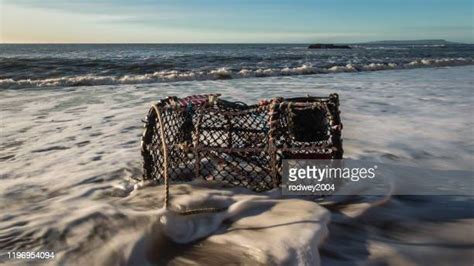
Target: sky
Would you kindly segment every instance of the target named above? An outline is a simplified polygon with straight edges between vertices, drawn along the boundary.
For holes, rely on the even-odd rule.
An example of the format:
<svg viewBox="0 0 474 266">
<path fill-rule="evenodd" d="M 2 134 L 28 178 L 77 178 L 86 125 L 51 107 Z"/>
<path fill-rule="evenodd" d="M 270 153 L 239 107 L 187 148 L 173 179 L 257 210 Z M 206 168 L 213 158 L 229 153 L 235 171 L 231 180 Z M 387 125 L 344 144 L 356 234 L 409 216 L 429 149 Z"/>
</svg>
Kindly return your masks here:
<svg viewBox="0 0 474 266">
<path fill-rule="evenodd" d="M 267 43 L 360 42 L 382 40 L 441 39 L 452 41 L 474 43 L 474 0 L 224 0 L 132 0 L 0 0 L 0 43 Z"/>
</svg>

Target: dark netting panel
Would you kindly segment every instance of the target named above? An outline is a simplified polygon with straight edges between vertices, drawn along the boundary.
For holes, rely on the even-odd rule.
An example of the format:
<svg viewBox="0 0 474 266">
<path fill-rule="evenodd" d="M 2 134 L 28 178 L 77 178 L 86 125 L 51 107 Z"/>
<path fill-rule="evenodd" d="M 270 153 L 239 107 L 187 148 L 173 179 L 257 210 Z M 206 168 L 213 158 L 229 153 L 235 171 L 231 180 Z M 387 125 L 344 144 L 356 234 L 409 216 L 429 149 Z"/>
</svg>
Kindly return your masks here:
<svg viewBox="0 0 474 266">
<path fill-rule="evenodd" d="M 235 186 L 243 186 L 260 192 L 279 186 L 281 178 L 281 159 L 326 159 L 330 158 L 341 159 L 343 154 L 341 136 L 342 125 L 339 116 L 339 103 L 337 94 L 332 94 L 328 97 L 309 97 L 285 99 L 277 98 L 254 105 L 248 105 L 238 102 L 231 102 L 219 99 L 217 95 L 200 95 L 184 98 L 170 97 L 153 105 L 147 116 L 142 141 L 142 148 L 144 179 L 155 179 L 161 182 L 166 178 L 173 181 L 187 181 L 197 178 L 216 181 Z"/>
</svg>

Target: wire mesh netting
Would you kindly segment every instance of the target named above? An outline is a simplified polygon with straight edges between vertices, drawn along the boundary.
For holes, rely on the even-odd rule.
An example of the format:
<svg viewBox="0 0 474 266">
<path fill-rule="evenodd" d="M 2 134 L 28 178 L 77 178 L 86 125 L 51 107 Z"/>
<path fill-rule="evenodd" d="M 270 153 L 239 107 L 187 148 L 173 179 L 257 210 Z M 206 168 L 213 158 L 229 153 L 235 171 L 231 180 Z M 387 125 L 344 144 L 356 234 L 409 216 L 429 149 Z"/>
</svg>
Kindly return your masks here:
<svg viewBox="0 0 474 266">
<path fill-rule="evenodd" d="M 190 181 L 196 178 L 219 181 L 225 184 L 246 187 L 256 191 L 262 191 L 278 187 L 281 182 L 281 167 L 283 159 L 342 159 L 343 153 L 341 135 L 342 126 L 339 114 L 339 101 L 337 93 L 324 97 L 277 98 L 261 101 L 257 104 L 250 105 L 240 102 L 233 102 L 220 99 L 218 94 L 189 96 L 185 98 L 169 97 L 153 105 L 147 115 L 141 145 L 143 160 L 143 178 L 164 182 L 169 180 L 179 182 Z"/>
</svg>

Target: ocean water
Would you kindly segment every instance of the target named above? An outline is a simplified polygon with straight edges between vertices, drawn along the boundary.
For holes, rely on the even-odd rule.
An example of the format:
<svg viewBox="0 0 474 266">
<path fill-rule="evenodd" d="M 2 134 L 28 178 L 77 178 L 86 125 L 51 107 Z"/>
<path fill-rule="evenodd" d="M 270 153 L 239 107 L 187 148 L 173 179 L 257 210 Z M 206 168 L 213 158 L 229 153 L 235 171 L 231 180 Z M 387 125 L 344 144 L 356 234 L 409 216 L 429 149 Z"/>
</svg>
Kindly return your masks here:
<svg viewBox="0 0 474 266">
<path fill-rule="evenodd" d="M 175 265 L 191 264 L 218 265 L 235 262 L 250 265 L 282 264 L 323 265 L 455 265 L 471 265 L 474 260 L 474 183 L 465 181 L 463 188 L 452 184 L 458 176 L 473 181 L 474 137 L 473 105 L 474 68 L 469 48 L 431 47 L 365 47 L 347 51 L 312 51 L 302 59 L 280 59 L 276 55 L 300 58 L 307 50 L 298 45 L 242 46 L 248 58 L 236 58 L 240 47 L 206 45 L 206 51 L 168 46 L 168 55 L 173 64 L 167 71 L 202 71 L 196 69 L 230 69 L 232 79 L 206 78 L 172 82 L 157 79 L 123 84 L 118 81 L 122 75 L 146 75 L 139 62 L 155 56 L 156 46 L 141 48 L 106 46 L 67 46 L 58 50 L 51 46 L 1 46 L 0 133 L 0 263 L 23 265 L 25 260 L 8 260 L 7 251 L 55 251 L 55 259 L 44 262 L 53 265 L 142 265 L 147 262 Z M 194 217 L 188 223 L 200 225 L 209 237 L 194 243 L 175 244 L 162 231 L 175 229 L 161 223 L 159 215 L 163 200 L 163 187 L 135 182 L 133 178 L 141 176 L 140 138 L 142 131 L 142 121 L 151 103 L 170 95 L 184 96 L 211 92 L 220 93 L 227 99 L 252 102 L 277 96 L 327 95 L 335 91 L 340 94 L 345 157 L 354 163 L 378 165 L 384 175 L 402 179 L 408 177 L 435 185 L 444 191 L 443 195 L 398 195 L 392 190 L 377 196 L 360 195 L 331 197 L 321 202 L 281 198 L 276 193 L 258 194 L 241 189 L 226 189 L 197 183 L 172 186 L 172 204 L 180 206 L 226 206 L 247 200 L 250 207 L 228 215 L 226 222 L 206 228 L 202 221 L 220 221 L 218 216 Z M 279 75 L 257 78 L 235 78 L 242 68 L 259 68 L 262 61 L 272 65 L 269 69 L 283 69 L 312 63 L 313 67 L 330 69 L 337 65 L 317 58 L 321 53 L 336 57 L 341 67 L 356 63 L 349 60 L 361 60 L 358 66 L 390 62 L 403 66 L 383 71 L 326 72 L 309 75 Z M 116 78 L 100 84 L 67 82 L 78 76 L 112 76 Z M 231 61 L 211 60 L 208 52 L 224 49 Z M 405 66 L 411 62 L 438 62 L 410 67 Z M 183 54 L 181 49 L 188 49 L 188 60 Z M 216 58 L 226 59 L 215 51 Z"/>
<path fill-rule="evenodd" d="M 339 72 L 354 72 L 427 67 L 466 65 L 474 65 L 474 45 L 468 44 L 423 45 L 365 44 L 353 45 L 351 50 L 325 50 L 307 49 L 307 45 L 299 44 L 149 44 L 138 45 L 134 44 L 46 45 L 15 45 L 1 44 L 0 49 L 0 88 L 52 87 L 149 83 L 194 80 L 207 80 L 316 74 Z"/>
</svg>

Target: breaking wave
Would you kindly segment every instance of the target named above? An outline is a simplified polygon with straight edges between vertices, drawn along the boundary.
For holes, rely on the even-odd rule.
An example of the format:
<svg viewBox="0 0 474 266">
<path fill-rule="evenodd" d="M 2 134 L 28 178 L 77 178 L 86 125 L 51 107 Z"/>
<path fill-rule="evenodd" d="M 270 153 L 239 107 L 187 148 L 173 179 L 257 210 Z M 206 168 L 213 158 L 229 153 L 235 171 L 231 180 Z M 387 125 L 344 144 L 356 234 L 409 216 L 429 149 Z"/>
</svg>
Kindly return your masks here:
<svg viewBox="0 0 474 266">
<path fill-rule="evenodd" d="M 266 67 L 256 68 L 247 68 L 235 69 L 224 67 L 208 70 L 164 70 L 146 74 L 136 74 L 115 76 L 113 75 L 100 75 L 92 74 L 65 76 L 57 78 L 35 79 L 14 79 L 10 78 L 0 79 L 0 88 L 5 89 L 12 89 L 42 87 L 86 86 L 103 85 L 134 84 L 202 80 L 215 80 L 245 78 L 260 77 L 305 75 L 347 72 L 354 72 L 375 71 L 395 69 L 406 69 L 428 67 L 438 67 L 451 66 L 474 65 L 474 59 L 458 58 L 443 58 L 439 59 L 420 59 L 412 61 L 408 63 L 379 63 L 335 65 L 323 67 L 316 67 L 309 63 L 303 64 L 297 67 L 271 68 Z"/>
</svg>

